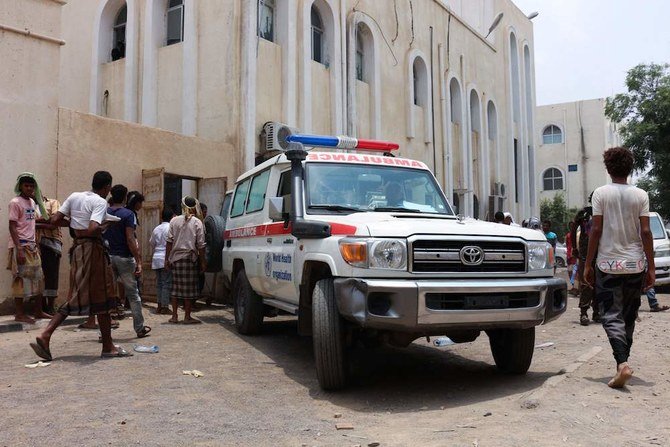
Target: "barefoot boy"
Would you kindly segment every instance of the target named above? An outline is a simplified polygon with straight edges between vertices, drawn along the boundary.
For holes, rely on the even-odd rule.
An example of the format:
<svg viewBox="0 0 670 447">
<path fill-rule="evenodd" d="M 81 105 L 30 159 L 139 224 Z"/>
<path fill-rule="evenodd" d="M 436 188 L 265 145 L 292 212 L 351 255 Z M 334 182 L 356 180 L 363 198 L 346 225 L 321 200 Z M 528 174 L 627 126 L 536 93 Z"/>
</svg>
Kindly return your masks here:
<svg viewBox="0 0 670 447">
<path fill-rule="evenodd" d="M 618 147 L 609 149 L 604 154 L 604 163 L 613 183 L 597 188 L 592 195 L 593 219 L 584 274 L 585 282 L 591 287 L 595 286 L 595 296 L 600 308 L 601 320 L 610 342 L 617 365 L 616 373 L 608 385 L 613 388 L 622 388 L 634 373 L 628 363 L 633 338 L 634 328 L 639 307 L 641 291 L 653 287 L 655 280 L 655 270 L 652 235 L 649 222 L 649 199 L 646 192 L 626 182 L 633 169 L 633 156 L 629 149 Z M 593 262 L 596 252 L 597 256 L 594 273 Z"/>
</svg>

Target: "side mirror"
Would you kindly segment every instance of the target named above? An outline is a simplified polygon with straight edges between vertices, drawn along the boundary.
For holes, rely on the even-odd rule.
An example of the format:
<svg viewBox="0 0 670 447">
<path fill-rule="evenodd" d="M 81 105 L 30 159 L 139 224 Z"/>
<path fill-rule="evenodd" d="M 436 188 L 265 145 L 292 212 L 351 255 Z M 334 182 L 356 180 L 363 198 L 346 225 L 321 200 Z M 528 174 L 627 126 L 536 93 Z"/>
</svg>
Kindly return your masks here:
<svg viewBox="0 0 670 447">
<path fill-rule="evenodd" d="M 286 220 L 287 215 L 284 211 L 284 197 L 273 197 L 269 198 L 268 197 L 269 217 L 274 221 L 281 221 Z"/>
</svg>

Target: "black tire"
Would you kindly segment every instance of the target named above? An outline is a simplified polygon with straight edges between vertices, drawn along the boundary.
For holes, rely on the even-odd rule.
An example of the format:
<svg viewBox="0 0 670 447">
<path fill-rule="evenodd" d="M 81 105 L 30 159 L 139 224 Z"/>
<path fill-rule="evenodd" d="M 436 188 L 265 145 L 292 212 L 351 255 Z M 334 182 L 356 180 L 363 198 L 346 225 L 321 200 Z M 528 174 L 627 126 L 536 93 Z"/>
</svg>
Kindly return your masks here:
<svg viewBox="0 0 670 447">
<path fill-rule="evenodd" d="M 220 272 L 222 269 L 222 253 L 224 242 L 224 237 L 225 221 L 221 216 L 215 215 L 209 215 L 204 219 L 206 249 L 207 267 L 206 271 L 212 273 Z"/>
<path fill-rule="evenodd" d="M 560 257 L 556 257 L 556 264 L 557 266 L 562 268 L 566 267 L 566 262 Z"/>
<path fill-rule="evenodd" d="M 261 297 L 255 293 L 248 281 L 246 274 L 244 270 L 240 270 L 237 275 L 234 285 L 234 309 L 235 323 L 238 333 L 245 335 L 253 335 L 259 333 L 261 329 L 264 315 L 264 306 Z"/>
<path fill-rule="evenodd" d="M 313 345 L 317 377 L 322 390 L 337 390 L 343 388 L 346 384 L 347 359 L 346 357 L 343 321 L 337 309 L 332 278 L 319 280 L 316 284 L 312 296 L 312 307 Z"/>
<path fill-rule="evenodd" d="M 533 357 L 535 340 L 535 327 L 525 329 L 506 329 L 492 330 L 487 332 L 489 338 L 491 350 L 497 367 L 503 372 L 511 374 L 525 374 L 529 368 Z"/>
</svg>

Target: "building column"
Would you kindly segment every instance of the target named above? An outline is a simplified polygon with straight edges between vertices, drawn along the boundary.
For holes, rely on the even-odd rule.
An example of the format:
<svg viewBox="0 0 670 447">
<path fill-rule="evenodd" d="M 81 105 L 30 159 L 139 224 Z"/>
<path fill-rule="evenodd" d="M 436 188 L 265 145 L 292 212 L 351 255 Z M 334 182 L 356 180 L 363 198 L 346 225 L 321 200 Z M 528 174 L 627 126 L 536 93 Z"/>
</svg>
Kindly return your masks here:
<svg viewBox="0 0 670 447">
<path fill-rule="evenodd" d="M 256 137 L 255 126 L 256 104 L 256 81 L 257 59 L 257 1 L 243 1 L 242 6 L 241 67 L 240 105 L 241 117 L 240 145 L 242 149 L 242 162 L 240 168 L 243 172 L 255 166 L 255 155 Z"/>
<path fill-rule="evenodd" d="M 182 67 L 182 134 L 194 136 L 197 134 L 197 104 L 198 82 L 198 50 L 197 15 L 196 0 L 184 0 L 184 33 Z"/>
</svg>

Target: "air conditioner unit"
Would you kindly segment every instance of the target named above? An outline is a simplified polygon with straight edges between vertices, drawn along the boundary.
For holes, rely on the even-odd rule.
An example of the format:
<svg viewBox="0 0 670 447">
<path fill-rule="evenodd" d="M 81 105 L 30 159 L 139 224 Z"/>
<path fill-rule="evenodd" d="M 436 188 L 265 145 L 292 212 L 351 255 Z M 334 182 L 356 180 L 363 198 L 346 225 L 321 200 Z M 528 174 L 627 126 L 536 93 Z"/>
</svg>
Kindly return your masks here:
<svg viewBox="0 0 670 447">
<path fill-rule="evenodd" d="M 495 182 L 494 184 L 494 188 L 493 195 L 499 197 L 506 197 L 506 187 L 504 183 L 499 182 Z"/>
<path fill-rule="evenodd" d="M 269 152 L 283 151 L 288 148 L 288 144 L 286 138 L 290 135 L 298 133 L 298 129 L 290 127 L 285 124 L 277 122 L 266 122 L 263 126 L 260 136 L 261 140 L 261 154 Z"/>
</svg>

